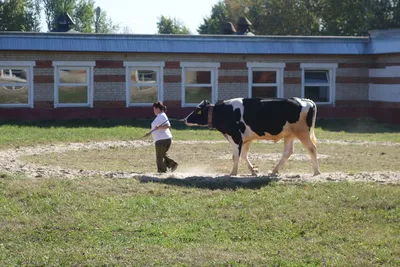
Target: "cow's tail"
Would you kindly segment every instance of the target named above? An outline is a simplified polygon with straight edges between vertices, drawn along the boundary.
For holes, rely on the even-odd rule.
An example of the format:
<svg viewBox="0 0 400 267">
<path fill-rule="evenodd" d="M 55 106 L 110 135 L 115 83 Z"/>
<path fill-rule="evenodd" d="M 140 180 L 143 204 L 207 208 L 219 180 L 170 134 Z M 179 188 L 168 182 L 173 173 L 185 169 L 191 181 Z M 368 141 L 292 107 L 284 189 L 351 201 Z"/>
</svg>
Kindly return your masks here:
<svg viewBox="0 0 400 267">
<path fill-rule="evenodd" d="M 312 123 L 310 129 L 310 139 L 316 147 L 317 141 L 314 130 L 315 129 L 315 125 L 317 113 L 317 106 L 314 102 L 310 100 L 313 106 L 309 112 L 312 110 L 313 114 L 312 115 Z"/>
<path fill-rule="evenodd" d="M 315 136 L 314 129 L 315 131 L 315 125 L 317 113 L 317 107 L 315 103 L 312 100 L 308 99 L 303 99 L 307 104 L 309 107 L 306 118 L 306 122 L 308 127 L 310 127 L 309 130 L 309 131 L 310 138 L 312 142 L 316 147 L 317 140 Z"/>
</svg>

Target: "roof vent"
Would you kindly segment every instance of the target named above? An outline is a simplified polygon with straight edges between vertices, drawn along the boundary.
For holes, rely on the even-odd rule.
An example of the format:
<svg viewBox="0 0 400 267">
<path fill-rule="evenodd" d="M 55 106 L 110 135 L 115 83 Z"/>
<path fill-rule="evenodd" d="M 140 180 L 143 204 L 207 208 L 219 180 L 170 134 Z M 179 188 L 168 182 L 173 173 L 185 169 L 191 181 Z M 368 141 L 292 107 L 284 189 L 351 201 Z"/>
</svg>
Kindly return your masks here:
<svg viewBox="0 0 400 267">
<path fill-rule="evenodd" d="M 66 32 L 71 31 L 73 26 L 75 25 L 75 23 L 68 13 L 62 13 L 55 19 L 54 23 L 54 27 L 53 32 Z"/>
<path fill-rule="evenodd" d="M 223 34 L 236 34 L 236 30 L 234 26 L 231 22 L 227 22 L 229 23 L 225 23 L 223 27 Z"/>
<path fill-rule="evenodd" d="M 253 35 L 255 34 L 251 33 L 250 26 L 252 25 L 249 20 L 245 17 L 241 17 L 239 20 L 238 25 L 238 34 L 241 35 Z"/>
</svg>

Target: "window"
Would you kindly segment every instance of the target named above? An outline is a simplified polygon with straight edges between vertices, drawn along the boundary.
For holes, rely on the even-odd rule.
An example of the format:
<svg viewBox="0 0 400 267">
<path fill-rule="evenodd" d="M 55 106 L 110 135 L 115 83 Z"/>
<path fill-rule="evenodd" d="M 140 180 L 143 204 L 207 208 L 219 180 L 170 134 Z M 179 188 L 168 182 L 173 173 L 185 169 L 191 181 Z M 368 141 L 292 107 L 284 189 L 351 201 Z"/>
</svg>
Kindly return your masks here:
<svg viewBox="0 0 400 267">
<path fill-rule="evenodd" d="M 302 97 L 308 98 L 312 100 L 317 103 L 335 103 L 335 94 L 336 72 L 337 64 L 311 64 L 301 64 L 302 72 Z"/>
<path fill-rule="evenodd" d="M 126 67 L 126 103 L 127 107 L 132 106 L 147 106 L 151 105 L 158 100 L 163 101 L 163 72 L 164 62 L 124 62 L 124 66 Z"/>
<path fill-rule="evenodd" d="M 216 102 L 218 98 L 217 93 L 217 86 L 218 68 L 220 67 L 220 63 L 181 62 L 182 72 L 182 106 L 195 106 L 199 104 L 202 100 L 209 100 L 212 104 Z"/>
<path fill-rule="evenodd" d="M 78 62 L 68 61 L 64 62 L 54 61 L 53 66 L 55 67 L 54 76 L 54 107 L 93 107 L 93 69 L 95 65 L 95 62 Z"/>
<path fill-rule="evenodd" d="M 282 63 L 248 63 L 247 66 L 248 66 L 249 88 L 248 97 L 253 98 L 259 97 L 260 98 L 270 98 L 283 97 L 283 70 L 286 64 Z"/>
<path fill-rule="evenodd" d="M 20 61 L 22 62 L 14 61 L 0 61 L 0 107 L 33 107 L 33 68 L 35 65 L 35 61 Z"/>
</svg>

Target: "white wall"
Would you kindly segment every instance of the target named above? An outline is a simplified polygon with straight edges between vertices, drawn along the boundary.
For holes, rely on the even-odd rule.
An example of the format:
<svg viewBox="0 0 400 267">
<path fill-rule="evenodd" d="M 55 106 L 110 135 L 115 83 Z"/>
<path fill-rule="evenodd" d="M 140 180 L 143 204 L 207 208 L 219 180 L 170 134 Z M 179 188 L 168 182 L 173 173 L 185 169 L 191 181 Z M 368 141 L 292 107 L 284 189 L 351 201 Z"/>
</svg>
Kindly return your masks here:
<svg viewBox="0 0 400 267">
<path fill-rule="evenodd" d="M 375 84 L 369 83 L 369 100 L 373 101 L 396 102 L 400 102 L 400 84 Z M 369 77 L 374 78 L 399 78 L 400 81 L 400 66 L 389 66 L 382 69 L 369 69 Z"/>
</svg>

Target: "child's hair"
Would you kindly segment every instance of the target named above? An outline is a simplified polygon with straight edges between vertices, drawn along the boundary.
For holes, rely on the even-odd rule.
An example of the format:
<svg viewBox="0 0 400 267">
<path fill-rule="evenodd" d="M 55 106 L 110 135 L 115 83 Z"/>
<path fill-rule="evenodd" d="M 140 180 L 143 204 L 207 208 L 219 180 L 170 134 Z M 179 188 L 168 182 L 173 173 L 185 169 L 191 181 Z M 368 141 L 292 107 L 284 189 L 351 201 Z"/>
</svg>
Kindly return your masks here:
<svg viewBox="0 0 400 267">
<path fill-rule="evenodd" d="M 161 101 L 156 101 L 158 102 L 153 103 L 153 107 L 158 108 L 162 111 L 165 112 L 166 112 L 167 108 Z"/>
</svg>

